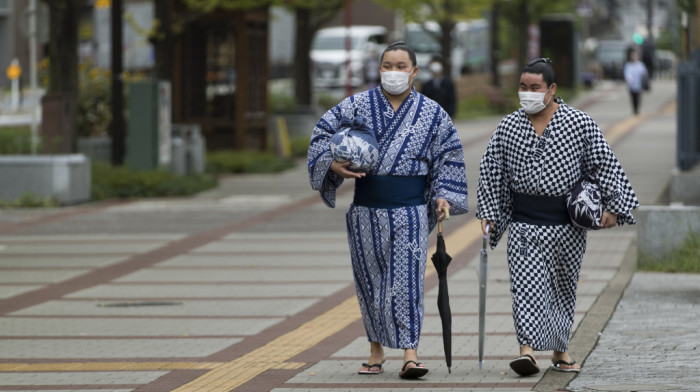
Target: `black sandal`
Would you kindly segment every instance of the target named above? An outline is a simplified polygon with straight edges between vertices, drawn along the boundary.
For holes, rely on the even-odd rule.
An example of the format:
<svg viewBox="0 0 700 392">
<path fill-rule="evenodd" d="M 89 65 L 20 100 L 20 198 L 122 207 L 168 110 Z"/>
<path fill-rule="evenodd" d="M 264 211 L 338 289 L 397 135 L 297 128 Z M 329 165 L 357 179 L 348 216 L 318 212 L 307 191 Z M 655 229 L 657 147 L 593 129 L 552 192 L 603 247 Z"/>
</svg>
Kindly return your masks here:
<svg viewBox="0 0 700 392">
<path fill-rule="evenodd" d="M 428 373 L 429 369 L 426 367 L 419 367 L 423 364 L 415 361 L 410 360 L 405 362 L 398 376 L 403 379 L 416 379 L 421 377 Z M 412 363 L 416 366 L 408 368 L 406 367 L 411 363 Z"/>
<path fill-rule="evenodd" d="M 567 362 L 563 360 L 560 360 L 555 363 L 554 363 L 550 366 L 555 370 L 561 372 L 573 372 L 577 373 L 581 371 L 581 369 L 579 368 L 574 368 L 573 365 L 576 364 L 576 361 Z M 561 367 L 562 365 L 571 367 L 567 369 Z"/>
<path fill-rule="evenodd" d="M 529 354 L 524 354 L 524 355 L 510 363 L 510 367 L 520 376 L 530 376 L 539 373 L 540 369 L 537 364 L 533 356 Z"/>
</svg>

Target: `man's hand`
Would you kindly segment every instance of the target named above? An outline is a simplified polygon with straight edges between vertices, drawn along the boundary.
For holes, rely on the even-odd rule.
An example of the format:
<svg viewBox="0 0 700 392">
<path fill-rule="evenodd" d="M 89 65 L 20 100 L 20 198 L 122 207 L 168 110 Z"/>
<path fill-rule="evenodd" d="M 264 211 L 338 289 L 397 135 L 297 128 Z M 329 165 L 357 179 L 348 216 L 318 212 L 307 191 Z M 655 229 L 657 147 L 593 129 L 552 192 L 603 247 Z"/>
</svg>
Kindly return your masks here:
<svg viewBox="0 0 700 392">
<path fill-rule="evenodd" d="M 606 211 L 604 211 L 602 216 L 601 221 L 600 227 L 603 229 L 611 228 L 617 225 L 617 215 Z"/>
<path fill-rule="evenodd" d="M 437 217 L 438 221 L 443 221 L 447 217 L 449 213 L 450 207 L 449 203 L 444 199 L 439 198 L 437 199 L 436 200 L 436 207 Z"/>
<path fill-rule="evenodd" d="M 348 169 L 349 161 L 342 163 L 334 160 L 331 164 L 330 169 L 334 172 L 346 179 L 351 178 L 356 178 L 354 179 L 365 177 L 366 173 L 362 172 L 355 172 Z"/>
<path fill-rule="evenodd" d="M 482 232 L 484 235 L 488 234 L 487 231 L 487 225 L 489 225 L 489 231 L 494 228 L 494 223 L 491 221 L 485 220 L 481 220 L 481 224 Z"/>
</svg>

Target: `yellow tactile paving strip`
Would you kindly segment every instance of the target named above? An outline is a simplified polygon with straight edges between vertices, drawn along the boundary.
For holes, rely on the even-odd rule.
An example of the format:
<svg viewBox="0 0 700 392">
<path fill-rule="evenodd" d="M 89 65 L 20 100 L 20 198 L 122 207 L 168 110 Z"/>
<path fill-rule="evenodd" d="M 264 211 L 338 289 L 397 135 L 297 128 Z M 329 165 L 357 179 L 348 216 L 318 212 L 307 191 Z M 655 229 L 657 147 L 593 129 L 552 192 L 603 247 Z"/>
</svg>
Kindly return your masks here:
<svg viewBox="0 0 700 392">
<path fill-rule="evenodd" d="M 120 371 L 147 370 L 156 371 L 163 370 L 210 369 L 208 373 L 175 390 L 180 392 L 201 391 L 228 391 L 244 384 L 268 370 L 279 369 L 291 370 L 301 368 L 307 364 L 299 362 L 287 362 L 288 360 L 309 349 L 361 318 L 356 298 L 352 296 L 334 308 L 302 325 L 298 328 L 273 340 L 264 346 L 230 362 L 102 362 L 68 363 L 0 363 L 0 372 L 81 371 Z M 480 222 L 473 220 L 459 228 L 445 238 L 449 254 L 459 254 L 481 237 Z M 427 262 L 426 277 L 436 273 L 431 262 Z M 436 252 L 434 247 L 429 250 L 429 254 Z"/>
</svg>

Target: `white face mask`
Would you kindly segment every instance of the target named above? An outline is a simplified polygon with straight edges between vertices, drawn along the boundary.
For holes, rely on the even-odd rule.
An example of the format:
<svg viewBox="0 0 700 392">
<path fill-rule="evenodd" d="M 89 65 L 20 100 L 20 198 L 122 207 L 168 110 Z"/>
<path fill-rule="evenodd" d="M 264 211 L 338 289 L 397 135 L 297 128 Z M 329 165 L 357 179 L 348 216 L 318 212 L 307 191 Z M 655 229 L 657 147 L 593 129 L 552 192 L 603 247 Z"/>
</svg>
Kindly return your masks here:
<svg viewBox="0 0 700 392">
<path fill-rule="evenodd" d="M 432 62 L 429 67 L 430 71 L 434 73 L 435 74 L 441 74 L 443 70 L 443 68 L 441 64 L 437 62 Z"/>
<path fill-rule="evenodd" d="M 519 91 L 518 93 L 521 105 L 526 114 L 535 114 L 541 112 L 546 106 L 549 102 L 548 100 L 547 104 L 543 103 L 544 98 L 546 94 L 549 90 L 549 87 L 546 92 L 525 92 Z M 550 99 L 551 102 L 551 96 Z"/>
<path fill-rule="evenodd" d="M 406 91 L 409 87 L 409 80 L 410 72 L 392 71 L 385 71 L 381 73 L 381 82 L 382 86 L 389 94 L 393 95 L 397 95 L 401 94 Z"/>
</svg>

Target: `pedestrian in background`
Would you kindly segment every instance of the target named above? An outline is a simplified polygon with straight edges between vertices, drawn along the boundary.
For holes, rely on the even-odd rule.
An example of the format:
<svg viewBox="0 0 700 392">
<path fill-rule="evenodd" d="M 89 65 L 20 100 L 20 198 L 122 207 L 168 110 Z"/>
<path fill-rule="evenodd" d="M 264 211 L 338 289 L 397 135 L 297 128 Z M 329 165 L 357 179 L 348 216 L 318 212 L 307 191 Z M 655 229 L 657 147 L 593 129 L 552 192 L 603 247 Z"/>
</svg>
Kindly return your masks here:
<svg viewBox="0 0 700 392">
<path fill-rule="evenodd" d="M 429 65 L 429 69 L 431 73 L 432 78 L 424 83 L 421 87 L 421 93 L 427 97 L 432 99 L 438 103 L 450 116 L 454 116 L 456 109 L 456 96 L 454 83 L 448 75 L 444 75 L 444 67 L 441 60 L 438 58 L 433 58 Z"/>
<path fill-rule="evenodd" d="M 372 89 L 378 86 L 380 81 L 380 74 L 379 70 L 380 66 L 379 61 L 379 54 L 376 47 L 372 46 L 368 57 L 363 69 L 365 82 L 365 88 L 368 90 Z"/>
<path fill-rule="evenodd" d="M 627 52 L 627 61 L 624 66 L 623 73 L 630 96 L 633 112 L 636 116 L 639 112 L 639 108 L 641 104 L 641 96 L 644 90 L 648 90 L 649 78 L 648 72 L 645 66 L 638 58 L 638 54 L 635 48 L 629 48 Z"/>
<path fill-rule="evenodd" d="M 493 134 L 480 163 L 476 217 L 482 220 L 482 230 L 486 235 L 489 224 L 490 244 L 494 248 L 508 228 L 507 254 L 510 276 L 514 323 L 521 356 L 510 363 L 510 367 L 521 376 L 533 375 L 541 371 L 533 352 L 553 350 L 551 367 L 556 371 L 579 372 L 581 367 L 569 356 L 568 347 L 573 324 L 578 279 L 586 244 L 586 230 L 573 225 L 567 212 L 566 195 L 583 176 L 590 176 L 598 185 L 604 201 L 600 228 L 610 228 L 616 225 L 636 223 L 630 211 L 638 206 L 637 198 L 621 166 L 597 125 L 588 115 L 565 104 L 561 98 L 555 98 L 556 82 L 551 60 L 545 57 L 529 62 L 521 74 L 518 93 L 522 108 L 503 118 Z"/>
<path fill-rule="evenodd" d="M 370 347 L 370 358 L 359 369 L 359 374 L 377 374 L 382 372 L 385 359 L 384 347 L 404 349 L 404 361 L 399 376 L 403 378 L 418 378 L 428 373 L 428 368 L 419 362 L 417 353 L 424 312 L 424 279 L 427 257 L 428 235 L 438 221 L 444 219 L 446 210 L 452 215 L 466 213 L 468 205 L 465 164 L 461 142 L 449 116 L 436 102 L 425 98 L 415 91 L 413 82 L 418 72 L 414 50 L 399 40 L 387 47 L 380 59 L 381 86 L 350 96 L 324 114 L 313 130 L 308 153 L 308 169 L 312 188 L 319 191 L 326 206 L 335 207 L 335 192 L 345 179 L 355 179 L 354 199 L 346 215 L 347 232 L 358 301 Z M 379 153 L 378 162 L 365 172 L 350 170 L 350 163 L 334 160 L 331 138 L 349 122 L 366 125 L 376 136 Z"/>
</svg>

